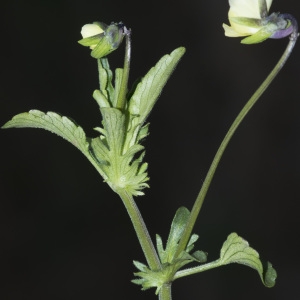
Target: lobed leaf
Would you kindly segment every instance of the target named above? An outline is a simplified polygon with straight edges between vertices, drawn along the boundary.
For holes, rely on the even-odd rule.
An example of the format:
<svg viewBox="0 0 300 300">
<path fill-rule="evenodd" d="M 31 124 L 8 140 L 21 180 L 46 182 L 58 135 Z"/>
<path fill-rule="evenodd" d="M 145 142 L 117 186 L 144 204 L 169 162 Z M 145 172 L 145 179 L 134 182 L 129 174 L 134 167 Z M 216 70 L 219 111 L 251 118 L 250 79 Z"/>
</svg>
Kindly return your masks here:
<svg viewBox="0 0 300 300">
<path fill-rule="evenodd" d="M 221 249 L 220 256 L 220 264 L 225 265 L 232 263 L 237 263 L 241 264 L 246 265 L 258 271 L 259 274 L 264 285 L 268 287 L 274 287 L 277 275 L 276 270 L 272 266 L 272 264 L 268 262 L 264 266 L 260 258 L 258 252 L 249 246 L 248 242 L 239 236 L 235 233 L 231 233 L 226 240 L 223 245 Z"/>
</svg>

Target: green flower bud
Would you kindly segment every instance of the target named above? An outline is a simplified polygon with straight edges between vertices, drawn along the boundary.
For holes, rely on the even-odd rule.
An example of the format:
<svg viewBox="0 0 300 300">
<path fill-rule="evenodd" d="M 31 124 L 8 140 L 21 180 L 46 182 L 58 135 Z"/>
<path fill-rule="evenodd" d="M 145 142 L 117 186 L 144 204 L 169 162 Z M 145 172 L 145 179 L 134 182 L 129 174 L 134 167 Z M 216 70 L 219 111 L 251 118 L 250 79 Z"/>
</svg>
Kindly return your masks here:
<svg viewBox="0 0 300 300">
<path fill-rule="evenodd" d="M 113 23 L 109 26 L 103 23 L 97 22 L 92 23 L 94 24 L 87 24 L 83 26 L 81 32 L 83 39 L 79 40 L 78 43 L 84 46 L 88 46 L 92 51 L 91 56 L 98 59 L 107 55 L 118 48 L 122 41 L 125 34 L 126 34 L 127 30 L 123 23 Z"/>
</svg>

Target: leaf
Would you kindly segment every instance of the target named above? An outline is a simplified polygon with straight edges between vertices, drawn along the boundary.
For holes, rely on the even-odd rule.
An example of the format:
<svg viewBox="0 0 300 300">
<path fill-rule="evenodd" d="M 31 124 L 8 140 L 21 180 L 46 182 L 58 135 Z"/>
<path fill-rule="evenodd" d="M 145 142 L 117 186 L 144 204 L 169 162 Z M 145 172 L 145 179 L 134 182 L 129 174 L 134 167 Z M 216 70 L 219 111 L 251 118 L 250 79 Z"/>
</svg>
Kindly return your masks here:
<svg viewBox="0 0 300 300">
<path fill-rule="evenodd" d="M 99 87 L 100 91 L 107 100 L 111 107 L 112 103 L 111 102 L 114 97 L 114 88 L 112 82 L 113 78 L 113 74 L 110 68 L 108 60 L 105 56 L 104 58 L 98 59 L 98 63 L 99 83 Z M 97 100 L 96 101 L 100 104 Z"/>
<path fill-rule="evenodd" d="M 187 221 L 189 217 L 190 213 L 188 209 L 184 207 L 180 207 L 176 212 L 176 213 L 173 219 L 165 250 L 163 248 L 163 244 L 160 236 L 158 234 L 157 237 L 157 246 L 159 255 L 162 263 L 171 263 L 173 260 L 177 249 L 178 243 L 181 237 L 185 227 Z"/>
<path fill-rule="evenodd" d="M 126 123 L 125 115 L 118 109 L 110 107 L 100 109 L 103 117 L 103 124 L 104 128 L 94 128 L 102 134 L 99 137 L 92 139 L 90 149 L 93 156 L 100 166 L 104 174 L 104 179 L 116 193 L 121 189 L 125 190 L 130 194 L 136 196 L 143 195 L 142 189 L 148 187 L 147 181 L 150 179 L 147 176 L 147 164 L 141 162 L 144 155 L 142 151 L 144 147 L 138 144 L 134 144 L 130 147 L 124 148 L 124 139 L 126 135 L 125 121 Z M 142 152 L 142 154 L 138 154 L 138 152 Z"/>
<path fill-rule="evenodd" d="M 145 76 L 137 86 L 130 100 L 129 105 L 129 112 L 133 115 L 139 115 L 139 123 L 143 124 L 151 111 L 156 101 L 160 95 L 164 86 L 174 70 L 179 61 L 185 52 L 185 48 L 181 47 L 174 50 L 170 55 L 166 55 L 161 58 L 158 62 Z"/>
<path fill-rule="evenodd" d="M 172 270 L 170 266 L 166 266 L 161 270 L 151 270 L 145 265 L 137 261 L 133 261 L 135 267 L 141 272 L 137 272 L 133 274 L 141 278 L 135 279 L 133 279 L 132 282 L 138 285 L 142 285 L 142 290 L 146 290 L 153 287 L 157 289 L 156 290 L 155 294 L 157 295 L 159 292 L 164 283 L 168 282 L 169 278 L 170 280 L 172 275 Z"/>
<path fill-rule="evenodd" d="M 171 262 L 173 259 L 177 249 L 178 243 L 180 241 L 182 234 L 184 230 L 190 214 L 189 210 L 185 207 L 180 207 L 176 212 L 175 216 L 172 222 L 170 232 L 168 238 L 166 247 L 166 251 L 168 254 L 168 262 Z"/>
<path fill-rule="evenodd" d="M 259 274 L 264 285 L 268 287 L 272 287 L 275 285 L 276 277 L 277 277 L 276 270 L 273 268 L 271 263 L 267 262 L 267 264 L 263 265 L 259 257 L 258 252 L 249 246 L 248 242 L 239 236 L 235 233 L 231 233 L 226 240 L 223 245 L 221 249 L 220 256 L 220 264 L 225 265 L 232 263 L 237 263 L 241 264 L 246 265 L 258 271 Z"/>
<path fill-rule="evenodd" d="M 82 152 L 86 155 L 90 155 L 88 150 L 89 146 L 85 133 L 82 128 L 66 117 L 53 112 L 49 112 L 45 113 L 38 110 L 31 110 L 28 112 L 22 113 L 15 116 L 1 127 L 5 129 L 8 128 L 39 128 L 47 130 L 60 136 L 70 142 Z"/>
<path fill-rule="evenodd" d="M 99 90 L 95 90 L 93 94 L 93 97 L 97 102 L 100 108 L 108 107 L 112 107 L 111 106 L 106 96 Z"/>
<path fill-rule="evenodd" d="M 104 128 L 107 132 L 106 137 L 109 148 L 113 153 L 113 155 L 121 155 L 121 154 L 123 143 L 125 136 L 125 115 L 119 110 L 115 108 L 102 108 L 101 111 L 103 118 L 103 122 Z M 113 156 L 112 160 L 117 160 Z"/>
<path fill-rule="evenodd" d="M 187 264 L 193 261 L 205 262 L 207 256 L 205 252 L 201 251 L 197 251 L 191 254 L 190 255 L 190 251 L 194 248 L 194 243 L 198 240 L 199 236 L 195 234 L 192 235 L 186 248 L 178 257 L 174 257 L 177 251 L 178 245 L 183 233 L 190 214 L 189 210 L 185 207 L 181 207 L 177 210 L 173 219 L 165 250 L 163 249 L 163 245 L 161 237 L 157 234 L 156 238 L 158 253 L 162 264 L 173 264 L 173 268 L 177 270 L 186 264 Z"/>
</svg>

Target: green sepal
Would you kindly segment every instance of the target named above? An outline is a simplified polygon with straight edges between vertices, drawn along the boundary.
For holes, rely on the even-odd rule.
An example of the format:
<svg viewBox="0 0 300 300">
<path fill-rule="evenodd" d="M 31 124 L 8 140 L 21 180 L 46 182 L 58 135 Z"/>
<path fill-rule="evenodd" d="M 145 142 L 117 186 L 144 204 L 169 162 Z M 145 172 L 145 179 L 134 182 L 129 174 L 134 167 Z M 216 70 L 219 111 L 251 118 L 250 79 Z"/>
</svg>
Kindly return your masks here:
<svg viewBox="0 0 300 300">
<path fill-rule="evenodd" d="M 103 36 L 101 36 L 99 41 L 95 48 L 91 51 L 91 56 L 97 59 L 101 58 L 108 55 L 109 54 L 113 51 L 117 49 L 121 43 L 123 39 L 124 35 L 123 27 L 118 25 L 119 24 L 110 24 L 106 29 Z"/>
<path fill-rule="evenodd" d="M 109 54 L 114 50 L 116 49 L 112 47 L 110 43 L 105 37 L 103 34 L 103 37 L 99 39 L 97 44 L 93 50 L 92 49 L 91 55 L 93 58 L 97 58 L 98 59 L 108 55 Z"/>
<path fill-rule="evenodd" d="M 84 38 L 78 41 L 78 43 L 84 46 L 92 46 L 99 43 L 100 41 L 104 36 L 104 32 L 90 37 Z"/>
<path fill-rule="evenodd" d="M 277 28 L 276 29 L 276 26 L 274 30 L 271 30 L 273 26 L 275 25 L 271 24 L 268 27 L 270 30 L 267 30 L 267 27 L 263 27 L 263 28 L 256 33 L 241 40 L 241 43 L 244 44 L 255 44 L 260 43 L 264 41 L 273 35 Z"/>
<path fill-rule="evenodd" d="M 263 283 L 266 287 L 273 287 L 275 284 L 277 275 L 276 271 L 269 262 L 263 264 L 260 258 L 258 252 L 249 246 L 248 242 L 239 236 L 235 233 L 231 233 L 226 240 L 223 245 L 221 249 L 220 256 L 220 265 L 226 265 L 232 263 L 236 263 L 245 265 L 257 270 L 261 279 Z"/>
</svg>

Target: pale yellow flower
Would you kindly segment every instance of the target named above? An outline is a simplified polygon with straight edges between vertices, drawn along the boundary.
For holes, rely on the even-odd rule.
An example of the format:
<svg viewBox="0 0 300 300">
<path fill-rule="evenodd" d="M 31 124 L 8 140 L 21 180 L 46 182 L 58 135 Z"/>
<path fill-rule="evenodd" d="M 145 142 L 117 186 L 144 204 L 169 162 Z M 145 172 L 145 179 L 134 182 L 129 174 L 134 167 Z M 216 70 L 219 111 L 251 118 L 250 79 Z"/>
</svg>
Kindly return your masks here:
<svg viewBox="0 0 300 300">
<path fill-rule="evenodd" d="M 229 37 L 234 37 L 247 36 L 252 35 L 256 33 L 263 27 L 260 23 L 260 20 L 267 16 L 269 10 L 273 0 L 229 0 L 230 9 L 229 10 L 228 17 L 231 27 L 223 23 L 223 27 L 225 31 L 225 35 Z M 243 25 L 242 22 L 238 22 L 236 18 L 247 18 L 250 19 L 248 23 L 246 19 Z"/>
</svg>

